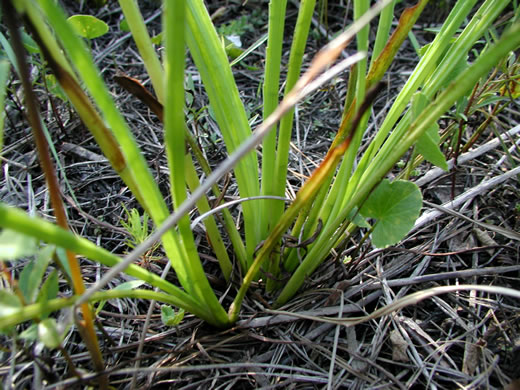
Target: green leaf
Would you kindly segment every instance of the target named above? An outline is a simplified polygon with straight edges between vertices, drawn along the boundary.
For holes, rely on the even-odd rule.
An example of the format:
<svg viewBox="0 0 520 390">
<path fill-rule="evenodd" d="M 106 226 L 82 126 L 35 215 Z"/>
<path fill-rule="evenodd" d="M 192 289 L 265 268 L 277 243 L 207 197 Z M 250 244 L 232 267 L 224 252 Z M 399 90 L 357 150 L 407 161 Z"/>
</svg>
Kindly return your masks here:
<svg viewBox="0 0 520 390">
<path fill-rule="evenodd" d="M 121 219 L 120 222 L 122 226 L 126 229 L 131 236 L 130 238 L 125 240 L 125 242 L 129 247 L 134 248 L 138 245 L 145 241 L 149 234 L 148 229 L 148 224 L 149 218 L 148 214 L 144 211 L 142 218 L 138 210 L 134 208 L 128 211 L 124 205 L 122 205 L 125 212 L 127 216 L 127 222 Z"/>
<path fill-rule="evenodd" d="M 72 276 L 70 269 L 69 264 L 67 257 L 66 251 L 64 248 L 58 247 L 56 250 L 56 255 L 63 269 L 70 279 Z"/>
<path fill-rule="evenodd" d="M 57 348 L 61 344 L 63 337 L 60 333 L 55 319 L 53 318 L 48 318 L 38 323 L 38 337 L 41 342 L 48 348 L 53 349 Z"/>
<path fill-rule="evenodd" d="M 19 233 L 9 229 L 4 229 L 0 234 L 0 260 L 15 260 L 24 257 L 34 255 L 37 251 L 37 241 L 33 238 L 21 233 Z"/>
<path fill-rule="evenodd" d="M 434 122 L 418 140 L 416 144 L 416 151 L 433 164 L 446 171 L 449 169 L 444 155 L 440 149 L 439 144 L 440 140 L 438 123 Z M 429 102 L 427 97 L 421 92 L 417 92 L 413 97 L 412 106 L 412 120 L 415 120 L 428 106 Z"/>
<path fill-rule="evenodd" d="M 349 214 L 348 218 L 351 222 L 352 223 L 359 227 L 366 228 L 370 228 L 370 224 L 359 214 L 357 206 L 356 208 L 355 206 Z"/>
<path fill-rule="evenodd" d="M 446 159 L 439 146 L 440 137 L 439 134 L 439 127 L 437 123 L 436 123 L 426 130 L 426 131 L 418 140 L 416 144 L 416 148 L 417 152 L 421 154 L 428 161 L 446 171 L 448 171 L 448 165 Z"/>
<path fill-rule="evenodd" d="M 29 53 L 33 53 L 33 54 L 41 52 L 37 44 L 32 38 L 32 37 L 23 31 L 22 32 L 22 41 L 25 48 Z"/>
<path fill-rule="evenodd" d="M 32 261 L 24 267 L 20 275 L 19 281 L 19 285 L 25 298 L 27 303 L 33 303 L 37 296 L 37 292 L 49 263 L 50 262 L 55 251 L 55 246 L 49 245 L 40 250 L 35 260 Z"/>
<path fill-rule="evenodd" d="M 131 290 L 135 288 L 137 288 L 146 283 L 144 282 L 146 281 L 138 280 L 133 280 L 131 281 L 125 282 L 115 287 L 113 290 Z M 104 306 L 106 302 L 106 300 L 102 300 L 104 301 L 100 301 L 98 306 L 96 309 L 96 314 L 97 314 L 101 311 Z"/>
<path fill-rule="evenodd" d="M 0 334 L 12 334 L 15 326 L 5 326 L 4 318 L 8 317 L 12 315 L 16 315 L 23 307 L 22 303 L 16 295 L 9 291 L 4 289 L 0 289 Z"/>
<path fill-rule="evenodd" d="M 130 26 L 129 28 L 128 21 L 127 22 L 126 18 L 123 18 L 119 24 L 119 27 L 120 31 L 125 32 L 129 32 L 130 30 Z"/>
<path fill-rule="evenodd" d="M 376 247 L 381 248 L 397 243 L 409 232 L 418 216 L 422 205 L 422 196 L 418 187 L 413 183 L 408 181 L 398 180 L 391 183 L 388 179 L 384 179 L 372 193 L 362 207 L 360 213 L 366 217 L 374 218 L 378 220 L 373 231 L 372 236 L 373 243 Z"/>
<path fill-rule="evenodd" d="M 182 320 L 184 316 L 184 311 L 183 309 L 179 309 L 178 313 L 176 315 L 174 310 L 171 306 L 167 305 L 162 305 L 161 308 L 161 318 L 164 325 L 169 326 L 175 326 L 179 324 Z"/>
<path fill-rule="evenodd" d="M 66 95 L 63 90 L 60 86 L 56 79 L 56 77 L 52 74 L 46 74 L 45 77 L 48 89 L 51 94 L 59 98 L 64 101 L 68 101 Z"/>
<path fill-rule="evenodd" d="M 483 107 L 494 104 L 501 101 L 507 101 L 508 97 L 501 96 L 499 95 L 495 95 L 491 93 L 492 94 L 481 95 L 481 99 L 472 108 L 476 110 Z M 513 98 L 517 98 L 514 95 Z"/>
<path fill-rule="evenodd" d="M 162 32 L 158 34 L 151 38 L 151 42 L 156 45 L 161 45 L 163 40 L 163 34 Z"/>
<path fill-rule="evenodd" d="M 40 290 L 37 298 L 37 302 L 44 304 L 49 301 L 57 297 L 59 288 L 59 279 L 57 270 L 53 270 L 49 276 L 45 281 L 42 286 Z M 40 318 L 46 318 L 50 313 L 49 311 L 42 311 Z"/>
<path fill-rule="evenodd" d="M 217 30 L 218 30 L 219 34 L 226 36 L 229 35 L 236 35 L 240 36 L 247 32 L 253 32 L 255 27 L 251 24 L 247 15 L 242 15 L 242 16 L 224 25 L 219 26 Z"/>
<path fill-rule="evenodd" d="M 91 15 L 74 15 L 66 19 L 71 25 L 77 33 L 79 35 L 84 38 L 91 39 L 99 37 L 107 33 L 108 31 L 108 25 L 101 20 Z"/>
<path fill-rule="evenodd" d="M 0 289 L 0 317 L 8 316 L 18 312 L 19 309 L 22 308 L 22 304 L 19 298 L 13 293 L 4 289 Z"/>
<path fill-rule="evenodd" d="M 38 336 L 38 324 L 34 323 L 33 323 L 25 330 L 20 334 L 19 333 L 19 338 L 29 341 L 33 341 L 37 340 Z"/>
</svg>

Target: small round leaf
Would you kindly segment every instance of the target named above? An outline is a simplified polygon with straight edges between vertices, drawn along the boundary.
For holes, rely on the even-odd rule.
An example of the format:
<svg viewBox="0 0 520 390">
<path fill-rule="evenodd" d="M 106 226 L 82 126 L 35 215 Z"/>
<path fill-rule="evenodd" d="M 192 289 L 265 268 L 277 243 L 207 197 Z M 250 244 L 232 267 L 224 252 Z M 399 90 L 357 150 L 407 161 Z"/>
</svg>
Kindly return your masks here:
<svg viewBox="0 0 520 390">
<path fill-rule="evenodd" d="M 417 185 L 411 182 L 402 180 L 398 180 L 391 183 L 388 179 L 384 179 L 380 184 L 372 193 L 362 207 L 359 213 L 368 218 L 374 218 L 378 220 L 376 225 L 372 234 L 372 242 L 376 247 L 381 248 L 397 243 L 410 231 L 419 215 L 422 204 L 422 195 Z"/>
<path fill-rule="evenodd" d="M 22 308 L 22 304 L 19 298 L 13 293 L 9 291 L 4 289 L 0 289 L 0 318 L 8 316 L 17 313 Z"/>
<path fill-rule="evenodd" d="M 101 20 L 93 16 L 89 15 L 74 15 L 70 17 L 69 16 L 68 21 L 72 26 L 77 33 L 82 37 L 89 39 L 96 38 L 105 34 L 108 30 L 108 25 Z"/>
<path fill-rule="evenodd" d="M 33 255 L 38 251 L 37 240 L 27 235 L 8 229 L 4 229 L 0 234 L 0 260 L 8 260 L 10 261 Z"/>
<path fill-rule="evenodd" d="M 48 348 L 53 349 L 57 348 L 62 342 L 62 337 L 60 333 L 55 319 L 53 318 L 48 318 L 38 323 L 38 337 L 41 342 Z"/>
</svg>

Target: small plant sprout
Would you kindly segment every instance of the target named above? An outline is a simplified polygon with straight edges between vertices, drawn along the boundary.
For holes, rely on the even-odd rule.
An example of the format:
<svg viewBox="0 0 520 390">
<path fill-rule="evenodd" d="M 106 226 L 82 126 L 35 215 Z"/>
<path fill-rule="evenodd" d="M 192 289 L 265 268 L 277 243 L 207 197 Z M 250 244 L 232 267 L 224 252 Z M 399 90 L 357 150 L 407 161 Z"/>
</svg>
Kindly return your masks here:
<svg viewBox="0 0 520 390">
<path fill-rule="evenodd" d="M 127 230 L 130 236 L 126 243 L 129 247 L 134 248 L 140 244 L 144 242 L 149 235 L 149 216 L 145 211 L 142 216 L 141 216 L 138 210 L 134 208 L 129 211 L 123 204 L 122 206 L 124 211 L 126 215 L 126 223 L 122 218 L 120 221 L 121 225 Z"/>
<path fill-rule="evenodd" d="M 171 306 L 165 305 L 161 305 L 161 319 L 164 325 L 169 326 L 178 326 L 184 317 L 184 310 L 180 309 L 176 314 L 175 311 Z"/>
</svg>

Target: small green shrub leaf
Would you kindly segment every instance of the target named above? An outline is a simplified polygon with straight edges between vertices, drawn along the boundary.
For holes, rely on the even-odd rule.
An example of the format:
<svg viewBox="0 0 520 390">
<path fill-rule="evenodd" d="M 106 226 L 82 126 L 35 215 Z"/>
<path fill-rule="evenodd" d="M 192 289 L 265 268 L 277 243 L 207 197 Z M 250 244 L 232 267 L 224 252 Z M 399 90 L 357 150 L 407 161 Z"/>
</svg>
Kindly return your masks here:
<svg viewBox="0 0 520 390">
<path fill-rule="evenodd" d="M 141 243 L 145 241 L 149 234 L 148 231 L 148 224 L 149 218 L 148 214 L 144 211 L 142 218 L 138 210 L 134 208 L 128 211 L 123 204 L 123 208 L 127 216 L 127 223 L 123 220 L 120 221 L 121 225 L 127 230 L 131 237 L 125 241 L 129 247 L 134 248 Z"/>
<path fill-rule="evenodd" d="M 0 260 L 15 260 L 24 257 L 34 255 L 37 251 L 37 241 L 33 238 L 9 229 L 4 229 L 0 234 Z"/>
<path fill-rule="evenodd" d="M 171 306 L 167 305 L 162 305 L 161 308 L 161 318 L 164 325 L 169 326 L 175 326 L 179 324 L 182 320 L 184 316 L 184 310 L 180 308 L 177 314 Z"/>
<path fill-rule="evenodd" d="M 161 45 L 163 40 L 163 34 L 162 32 L 158 34 L 151 38 L 152 43 L 156 45 Z"/>
<path fill-rule="evenodd" d="M 38 338 L 47 348 L 54 349 L 61 345 L 62 340 L 62 336 L 59 331 L 55 318 L 48 318 L 38 323 Z"/>
<path fill-rule="evenodd" d="M 59 279 L 57 270 L 53 270 L 49 276 L 45 281 L 42 286 L 39 292 L 37 300 L 38 303 L 44 303 L 48 301 L 57 297 L 59 288 Z M 40 318 L 45 318 L 51 313 L 47 311 L 42 311 Z"/>
<path fill-rule="evenodd" d="M 473 106 L 474 109 L 479 109 L 486 106 L 494 104 L 498 102 L 504 101 L 508 100 L 508 97 L 493 95 L 495 94 L 486 94 L 481 96 L 481 98 L 478 102 L 478 103 Z M 512 97 L 516 98 L 515 96 Z"/>
<path fill-rule="evenodd" d="M 47 84 L 47 87 L 50 93 L 55 96 L 66 102 L 67 101 L 67 97 L 63 90 L 60 86 L 56 79 L 56 77 L 52 74 L 48 74 L 44 76 Z"/>
<path fill-rule="evenodd" d="M 18 310 L 22 308 L 22 304 L 19 298 L 13 293 L 4 289 L 0 289 L 0 317 L 8 316 L 13 314 L 17 312 Z"/>
<path fill-rule="evenodd" d="M 366 217 L 373 218 L 378 220 L 373 231 L 372 236 L 373 243 L 376 247 L 381 248 L 397 243 L 409 232 L 418 216 L 422 205 L 422 196 L 418 186 L 411 182 L 402 180 L 391 182 L 385 178 L 373 192 L 361 208 L 360 213 Z"/>
<path fill-rule="evenodd" d="M 67 257 L 66 250 L 62 248 L 58 247 L 57 249 L 56 247 L 56 255 L 61 264 L 62 267 L 65 272 L 68 276 L 70 278 L 72 278 L 68 260 Z"/>
<path fill-rule="evenodd" d="M 37 296 L 38 290 L 48 265 L 55 251 L 55 246 L 46 246 L 40 250 L 35 259 L 25 266 L 20 275 L 19 281 L 19 285 L 25 298 L 27 303 L 33 303 Z"/>
<path fill-rule="evenodd" d="M 33 38 L 23 31 L 22 32 L 22 41 L 25 48 L 29 53 L 31 53 L 35 54 L 40 52 L 39 48 L 37 44 L 33 39 L 31 39 Z"/>
<path fill-rule="evenodd" d="M 108 32 L 108 25 L 101 20 L 91 15 L 73 15 L 67 19 L 67 20 L 81 37 L 89 39 L 93 39 L 102 36 Z"/>
<path fill-rule="evenodd" d="M 420 137 L 416 144 L 416 148 L 417 152 L 421 154 L 428 161 L 446 171 L 448 171 L 448 165 L 446 159 L 439 146 L 440 137 L 439 134 L 439 127 L 437 123 L 435 123 Z"/>
<path fill-rule="evenodd" d="M 19 334 L 19 338 L 29 341 L 33 341 L 37 340 L 38 336 L 38 325 L 37 323 L 33 323 L 25 330 L 21 333 Z"/>
<path fill-rule="evenodd" d="M 119 27 L 120 31 L 125 32 L 130 32 L 130 28 L 128 24 L 128 22 L 125 17 L 124 20 L 123 18 L 119 24 Z"/>
<path fill-rule="evenodd" d="M 418 140 L 416 144 L 416 151 L 424 157 L 428 161 L 446 171 L 449 169 L 444 155 L 440 149 L 439 144 L 440 140 L 438 123 L 433 123 L 423 135 Z M 426 96 L 423 93 L 419 92 L 414 95 L 412 103 L 412 115 L 414 120 L 428 107 L 429 102 Z"/>
</svg>

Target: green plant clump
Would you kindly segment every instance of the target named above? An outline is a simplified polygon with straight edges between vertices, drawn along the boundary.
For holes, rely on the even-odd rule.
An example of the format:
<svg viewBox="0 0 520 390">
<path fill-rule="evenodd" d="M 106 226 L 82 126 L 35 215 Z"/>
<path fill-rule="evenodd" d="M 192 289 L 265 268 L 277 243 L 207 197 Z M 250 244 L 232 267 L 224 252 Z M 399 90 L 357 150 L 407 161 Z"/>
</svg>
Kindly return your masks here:
<svg viewBox="0 0 520 390">
<path fill-rule="evenodd" d="M 0 202 L 0 225 L 12 239 L 2 241 L 1 260 L 14 262 L 23 257 L 34 256 L 33 266 L 19 277 L 21 286 L 0 290 L 0 322 L 3 332 L 12 333 L 15 326 L 31 319 L 40 324 L 39 335 L 51 349 L 60 346 L 62 330 L 47 321 L 50 312 L 65 308 L 81 308 L 84 317 L 78 323 L 99 372 L 104 368 L 93 328 L 89 332 L 90 303 L 125 297 L 155 300 L 162 303 L 161 315 L 166 325 L 178 325 L 186 311 L 222 329 L 237 322 L 243 300 L 252 282 L 260 282 L 276 308 L 290 300 L 316 268 L 355 231 L 364 228 L 374 245 L 381 248 L 398 243 L 414 225 L 423 202 L 419 187 L 406 179 L 423 158 L 446 170 L 446 160 L 440 148 L 438 118 L 467 101 L 475 86 L 520 45 L 520 22 L 512 20 L 500 33 L 488 34 L 509 1 L 485 0 L 475 10 L 476 0 L 457 0 L 431 43 L 422 52 L 419 62 L 397 96 L 368 147 L 359 148 L 370 122 L 370 109 L 382 89 L 381 81 L 428 1 L 422 0 L 404 11 L 392 32 L 395 0 L 381 0 L 371 8 L 366 0 L 353 0 L 354 23 L 327 45 L 308 63 L 304 56 L 316 0 L 301 1 L 292 38 L 286 77 L 281 76 L 286 0 L 271 0 L 269 7 L 268 32 L 262 90 L 263 122 L 253 131 L 223 43 L 202 0 L 163 1 L 162 60 L 153 47 L 136 0 L 118 1 L 157 95 L 141 98 L 164 124 L 164 145 L 168 163 L 170 193 L 162 193 L 129 127 L 95 65 L 87 43 L 81 36 L 92 39 L 107 30 L 92 18 L 68 17 L 55 0 L 13 0 L 5 2 L 3 17 L 24 22 L 64 93 L 112 166 L 144 210 L 143 218 L 134 210 L 127 212 L 128 220 L 121 225 L 131 233 L 133 250 L 123 258 L 68 230 L 67 219 L 58 217 L 64 207 L 46 142 L 37 144 L 58 224 Z M 294 125 L 294 105 L 346 69 L 350 70 L 341 123 L 323 160 L 289 203 L 285 199 L 290 144 Z M 185 113 L 185 57 L 186 45 L 197 68 L 228 153 L 227 159 L 212 172 L 187 124 Z M 198 251 L 189 214 L 196 207 L 222 271 L 222 279 L 239 282 L 230 306 L 221 303 L 209 283 Z M 25 88 L 27 111 L 37 140 L 41 138 L 38 122 L 45 123 L 37 108 L 22 47 L 15 38 L 19 26 L 10 24 L 11 41 L 1 40 L 5 51 L 14 53 L 9 58 Z M 159 242 L 181 285 L 175 285 L 135 263 Z M 241 221 L 235 221 L 226 204 L 210 205 L 208 198 L 223 199 L 218 180 L 230 171 L 240 194 Z M 77 255 L 112 268 L 90 289 L 84 288 Z M 102 289 L 121 271 L 157 289 L 153 292 L 132 284 L 120 289 Z M 58 268 L 74 288 L 71 296 L 57 297 L 55 279 Z M 406 160 L 398 179 L 391 181 L 384 178 L 402 159 Z M 357 54 L 337 60 L 349 42 L 357 47 Z M 379 20 L 374 42 L 369 41 L 371 22 Z M 247 20 L 238 19 L 229 29 L 247 29 Z M 9 68 L 0 61 L 0 79 L 5 80 Z M 156 230 L 148 234 L 148 215 Z M 56 264 L 56 271 L 45 273 L 50 264 Z M 291 275 L 285 283 L 279 282 L 287 272 Z M 261 157 L 255 150 L 261 144 Z"/>
</svg>

